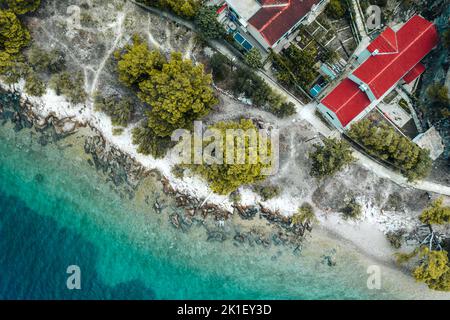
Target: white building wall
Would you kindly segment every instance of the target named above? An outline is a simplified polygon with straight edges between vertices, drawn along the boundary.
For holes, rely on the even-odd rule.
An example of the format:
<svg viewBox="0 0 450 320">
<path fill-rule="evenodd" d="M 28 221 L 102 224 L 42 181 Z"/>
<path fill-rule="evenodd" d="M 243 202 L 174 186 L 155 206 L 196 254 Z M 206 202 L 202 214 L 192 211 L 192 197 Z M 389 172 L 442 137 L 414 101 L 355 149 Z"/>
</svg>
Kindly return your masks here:
<svg viewBox="0 0 450 320">
<path fill-rule="evenodd" d="M 269 51 L 270 46 L 268 43 L 256 28 L 250 24 L 248 24 L 246 30 L 247 28 L 248 33 L 267 51 Z"/>
<path fill-rule="evenodd" d="M 319 112 L 333 125 L 340 131 L 342 132 L 344 129 L 341 123 L 334 112 L 333 112 L 324 105 L 321 103 L 319 103 L 318 108 L 317 106 Z"/>
<path fill-rule="evenodd" d="M 371 52 L 370 54 L 369 50 L 366 49 L 364 50 L 357 56 L 357 60 L 359 65 L 366 61 L 371 55 Z"/>
</svg>

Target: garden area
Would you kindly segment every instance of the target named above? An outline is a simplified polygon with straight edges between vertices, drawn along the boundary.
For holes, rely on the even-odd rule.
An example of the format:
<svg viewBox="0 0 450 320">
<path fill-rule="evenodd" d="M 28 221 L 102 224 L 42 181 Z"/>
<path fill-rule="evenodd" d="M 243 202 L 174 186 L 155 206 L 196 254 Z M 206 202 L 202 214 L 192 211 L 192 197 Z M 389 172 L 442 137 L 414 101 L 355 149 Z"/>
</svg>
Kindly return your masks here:
<svg viewBox="0 0 450 320">
<path fill-rule="evenodd" d="M 297 35 L 290 44 L 279 53 L 272 52 L 271 56 L 272 60 L 272 70 L 276 79 L 303 101 L 307 102 L 313 97 L 315 97 L 326 87 L 328 83 L 338 75 L 345 66 L 347 59 L 356 47 L 356 42 L 353 36 L 351 28 L 348 21 L 347 12 L 345 1 L 331 1 L 323 12 L 313 21 L 307 25 L 301 25 L 297 31 Z"/>
<path fill-rule="evenodd" d="M 296 113 L 294 104 L 286 101 L 284 97 L 274 92 L 270 86 L 249 67 L 242 65 L 236 65 L 226 57 L 219 53 L 215 53 L 210 60 L 205 62 L 213 76 L 214 82 L 218 88 L 233 93 L 233 96 L 245 101 L 255 107 L 269 112 L 281 118 L 290 116 Z"/>
</svg>

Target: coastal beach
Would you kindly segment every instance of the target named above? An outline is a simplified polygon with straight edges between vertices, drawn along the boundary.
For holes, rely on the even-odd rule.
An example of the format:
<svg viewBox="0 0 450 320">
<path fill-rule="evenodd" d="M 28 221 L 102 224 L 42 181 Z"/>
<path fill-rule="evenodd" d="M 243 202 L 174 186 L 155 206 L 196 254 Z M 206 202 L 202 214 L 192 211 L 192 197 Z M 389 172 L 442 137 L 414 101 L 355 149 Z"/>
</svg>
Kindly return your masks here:
<svg viewBox="0 0 450 320">
<path fill-rule="evenodd" d="M 237 14 L 227 0 L 218 9 L 199 1 L 155 3 L 116 0 L 36 1 L 26 8 L 14 7 L 10 2 L 0 5 L 2 24 L 8 25 L 0 36 L 0 243 L 0 299 L 131 299 L 144 300 L 303 299 L 307 300 L 450 299 L 450 293 L 430 290 L 448 290 L 448 248 L 450 188 L 447 142 L 441 121 L 411 118 L 411 128 L 401 129 L 375 106 L 393 93 L 389 106 L 413 113 L 440 100 L 439 111 L 445 116 L 448 90 L 436 82 L 419 98 L 410 106 L 396 91 L 405 90 L 406 68 L 398 77 L 380 97 L 350 76 L 364 64 L 377 58 L 379 53 L 356 56 L 357 46 L 367 29 L 353 26 L 352 8 L 342 8 L 339 20 L 330 11 L 341 2 L 321 3 L 328 9 L 312 7 L 308 18 L 292 24 L 298 35 L 288 41 L 279 53 L 265 48 L 244 40 L 247 33 L 230 20 Z M 206 164 L 204 149 L 200 160 L 181 164 L 173 153 L 172 133 L 197 128 L 198 120 L 202 126 L 193 135 L 201 135 L 205 148 L 208 129 L 219 129 L 222 135 L 228 128 L 240 128 L 241 146 L 260 153 L 262 136 L 252 141 L 242 130 L 253 130 L 277 136 L 269 142 L 278 168 L 268 176 L 261 161 L 242 166 L 235 163 Z M 430 33 L 417 33 L 415 38 L 429 37 L 429 48 L 424 51 L 418 77 L 427 78 L 426 68 L 436 52 L 445 53 L 431 18 L 392 12 L 397 31 L 382 27 L 397 39 L 403 27 L 421 23 Z M 339 118 L 341 108 L 321 103 L 338 91 L 342 83 L 348 83 L 350 101 L 338 94 L 332 101 L 351 109 L 345 123 Z M 420 127 L 435 125 L 436 159 L 414 137 L 425 138 Z M 431 252 L 397 265 L 395 255 L 428 248 Z M 71 269 L 81 271 L 81 289 L 72 290 L 67 282 Z M 232 147 L 237 155 L 239 146 L 234 139 L 224 147 L 210 148 L 214 156 L 223 156 Z M 289 10 L 304 2 L 291 0 L 271 10 Z M 323 68 L 336 71 L 336 78 L 323 75 Z M 361 98 L 361 110 L 356 108 L 352 98 Z M 411 46 L 388 54 L 405 54 Z M 187 155 L 197 155 L 189 144 Z M 346 53 L 333 55 L 340 48 Z"/>
<path fill-rule="evenodd" d="M 1 297 L 46 298 L 135 298 L 190 299 L 195 298 L 318 299 L 448 298 L 448 295 L 430 291 L 425 286 L 414 283 L 412 278 L 391 267 L 389 263 L 377 260 L 364 253 L 367 249 L 333 234 L 325 228 L 315 228 L 303 245 L 301 251 L 295 253 L 289 246 L 271 244 L 267 246 L 247 243 L 238 243 L 225 232 L 236 228 L 245 229 L 250 224 L 263 233 L 270 229 L 266 221 L 257 218 L 246 222 L 236 217 L 225 222 L 224 230 L 227 237 L 224 241 L 210 241 L 202 223 L 194 224 L 184 231 L 173 227 L 169 217 L 171 213 L 180 209 L 172 198 L 165 195 L 156 174 L 143 179 L 131 197 L 125 188 L 115 186 L 102 171 L 94 168 L 84 150 L 86 137 L 95 135 L 88 127 L 59 140 L 53 141 L 50 128 L 42 132 L 26 128 L 16 132 L 11 121 L 4 121 L 1 127 L 1 180 L 2 207 L 8 208 L 1 213 L 2 252 L 6 252 L 1 264 L 2 274 L 7 275 L 0 291 Z M 70 292 L 65 287 L 66 267 L 77 263 L 86 275 L 84 291 Z M 382 286 L 380 290 L 368 290 L 367 285 L 367 267 L 378 264 L 382 271 Z M 336 265 L 330 267 L 324 257 L 332 255 Z M 156 199 L 163 208 L 161 213 L 154 209 Z M 8 259 L 12 254 L 26 260 Z M 30 277 L 16 281 L 19 274 Z M 60 248 L 49 248 L 51 244 L 64 246 Z M 22 239 L 30 240 L 24 247 Z M 26 249 L 28 254 L 16 255 Z M 39 284 L 47 286 L 44 291 Z M 15 229 L 12 225 L 23 226 Z"/>
</svg>

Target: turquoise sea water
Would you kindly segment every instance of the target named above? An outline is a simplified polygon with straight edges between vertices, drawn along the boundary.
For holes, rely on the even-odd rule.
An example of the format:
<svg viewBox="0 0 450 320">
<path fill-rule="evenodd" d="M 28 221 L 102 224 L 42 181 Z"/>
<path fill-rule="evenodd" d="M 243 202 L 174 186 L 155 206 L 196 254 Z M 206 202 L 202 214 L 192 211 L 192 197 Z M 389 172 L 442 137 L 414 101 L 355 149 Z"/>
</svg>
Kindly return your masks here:
<svg viewBox="0 0 450 320">
<path fill-rule="evenodd" d="M 241 299 L 345 299 L 396 298 L 395 283 L 381 290 L 373 291 L 366 289 L 366 265 L 351 253 L 338 251 L 337 266 L 332 268 L 322 263 L 320 258 L 324 251 L 333 248 L 333 244 L 327 242 L 313 243 L 305 248 L 300 256 L 293 255 L 290 250 L 275 246 L 269 248 L 244 246 L 236 247 L 230 240 L 223 243 L 205 241 L 207 237 L 202 228 L 194 228 L 187 232 L 181 232 L 170 225 L 167 212 L 177 210 L 169 198 L 164 195 L 160 186 L 150 178 L 144 181 L 131 200 L 109 182 L 89 164 L 82 148 L 84 139 L 81 134 L 43 146 L 38 143 L 39 135 L 32 129 L 24 129 L 16 133 L 8 121 L 0 126 L 0 298 L 7 299 Z M 66 268 L 71 265 L 78 265 L 81 270 L 81 290 L 68 290 L 66 286 Z M 168 206 L 162 215 L 153 211 L 151 202 L 156 197 Z"/>
</svg>

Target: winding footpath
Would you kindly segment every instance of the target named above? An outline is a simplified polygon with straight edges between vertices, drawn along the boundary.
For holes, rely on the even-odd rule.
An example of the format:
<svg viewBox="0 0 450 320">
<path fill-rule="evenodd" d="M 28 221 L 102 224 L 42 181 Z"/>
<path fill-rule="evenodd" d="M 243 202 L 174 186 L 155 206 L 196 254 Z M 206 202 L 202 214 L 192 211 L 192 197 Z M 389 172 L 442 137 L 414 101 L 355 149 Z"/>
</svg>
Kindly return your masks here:
<svg viewBox="0 0 450 320">
<path fill-rule="evenodd" d="M 359 151 L 354 149 L 354 155 L 357 159 L 358 163 L 381 178 L 388 179 L 403 187 L 416 189 L 448 196 L 450 196 L 450 186 L 424 180 L 411 183 L 405 177 L 398 173 L 381 165 Z M 291 93 L 271 78 L 264 72 L 258 69 L 257 74 L 266 81 L 267 84 L 276 92 L 286 97 L 287 101 L 294 103 L 297 110 L 297 114 L 294 119 L 308 121 L 316 131 L 324 136 L 340 138 L 340 133 L 336 130 L 329 129 L 315 113 L 316 109 L 317 103 L 313 102 L 305 105 Z M 149 11 L 162 17 L 170 20 L 195 32 L 196 31 L 195 24 L 168 12 L 147 6 L 134 0 L 129 1 L 145 10 Z M 209 45 L 231 60 L 238 64 L 242 64 L 236 54 L 220 41 L 213 40 L 209 42 Z"/>
</svg>

